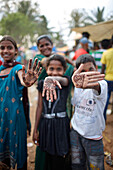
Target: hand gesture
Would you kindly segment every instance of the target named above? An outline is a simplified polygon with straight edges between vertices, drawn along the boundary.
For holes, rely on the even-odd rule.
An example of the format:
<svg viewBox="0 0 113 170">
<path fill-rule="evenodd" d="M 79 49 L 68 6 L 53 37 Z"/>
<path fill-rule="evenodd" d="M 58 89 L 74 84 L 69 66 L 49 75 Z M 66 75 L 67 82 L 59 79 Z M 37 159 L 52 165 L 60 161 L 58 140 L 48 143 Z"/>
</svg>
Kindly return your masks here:
<svg viewBox="0 0 113 170">
<path fill-rule="evenodd" d="M 60 84 L 57 80 L 52 79 L 52 77 L 46 77 L 44 81 L 43 90 L 42 94 L 43 98 L 46 92 L 46 99 L 49 100 L 50 98 L 52 103 L 53 101 L 53 96 L 55 100 L 57 99 L 56 88 L 57 85 L 60 89 L 62 88 Z"/>
<path fill-rule="evenodd" d="M 84 64 L 81 64 L 79 67 L 74 73 L 72 77 L 72 81 L 75 87 L 80 88 L 90 88 L 94 86 L 97 86 L 98 85 L 98 81 L 103 80 L 105 76 L 104 74 L 100 74 L 100 72 L 94 71 L 86 72 L 82 72 L 80 71 L 84 70 Z"/>
<path fill-rule="evenodd" d="M 39 131 L 35 132 L 34 130 L 33 135 L 33 141 L 35 145 L 39 146 Z"/>
<path fill-rule="evenodd" d="M 28 69 L 26 74 L 25 71 L 25 66 L 23 66 L 22 71 L 22 75 L 23 81 L 27 87 L 28 87 L 34 84 L 37 80 L 41 72 L 42 68 L 40 68 L 39 64 L 40 66 L 40 62 L 39 61 L 37 66 L 37 60 L 39 59 L 35 59 L 35 61 L 32 67 L 32 59 L 30 59 L 28 65 Z"/>
</svg>

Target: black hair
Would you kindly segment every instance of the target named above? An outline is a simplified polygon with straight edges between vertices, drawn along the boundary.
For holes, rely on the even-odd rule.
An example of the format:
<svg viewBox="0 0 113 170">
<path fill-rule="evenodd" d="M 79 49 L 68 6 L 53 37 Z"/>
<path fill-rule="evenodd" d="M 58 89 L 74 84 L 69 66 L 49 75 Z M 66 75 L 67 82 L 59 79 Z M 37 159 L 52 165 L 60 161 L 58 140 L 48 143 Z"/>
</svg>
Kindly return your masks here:
<svg viewBox="0 0 113 170">
<path fill-rule="evenodd" d="M 41 39 L 45 39 L 48 40 L 53 46 L 53 43 L 50 37 L 51 36 L 46 35 L 42 35 L 38 37 L 37 41 L 37 45 L 38 47 Z"/>
<path fill-rule="evenodd" d="M 69 55 L 70 51 L 68 50 L 64 52 L 65 55 Z"/>
<path fill-rule="evenodd" d="M 108 39 L 104 39 L 101 41 L 101 45 L 103 49 L 108 49 L 110 45 L 110 40 Z"/>
<path fill-rule="evenodd" d="M 90 34 L 87 32 L 82 32 L 82 36 L 88 38 L 90 37 Z"/>
<path fill-rule="evenodd" d="M 63 56 L 58 54 L 53 54 L 55 55 L 52 55 L 48 58 L 47 63 L 47 67 L 48 67 L 51 61 L 54 60 L 60 61 L 62 65 L 64 68 L 65 71 L 67 67 L 67 66 L 66 62 Z"/>
<path fill-rule="evenodd" d="M 18 49 L 17 44 L 15 40 L 10 36 L 8 35 L 7 35 L 3 36 L 4 37 L 0 40 L 0 44 L 2 41 L 10 41 L 14 46 L 17 51 Z"/>
<path fill-rule="evenodd" d="M 92 62 L 95 67 L 96 67 L 95 59 L 93 58 L 94 57 L 89 54 L 84 54 L 80 56 L 79 56 L 76 61 L 76 68 L 78 69 L 80 65 L 80 64 L 89 63 L 87 62 Z"/>
<path fill-rule="evenodd" d="M 111 43 L 112 45 L 113 43 L 113 36 L 112 34 Z"/>
</svg>

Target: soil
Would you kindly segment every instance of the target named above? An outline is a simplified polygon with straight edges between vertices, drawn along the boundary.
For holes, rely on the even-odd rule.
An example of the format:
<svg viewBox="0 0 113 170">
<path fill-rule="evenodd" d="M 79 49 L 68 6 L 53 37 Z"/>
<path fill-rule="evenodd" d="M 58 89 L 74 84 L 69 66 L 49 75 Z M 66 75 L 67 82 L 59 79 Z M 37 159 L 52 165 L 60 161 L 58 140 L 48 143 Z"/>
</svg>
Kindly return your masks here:
<svg viewBox="0 0 113 170">
<path fill-rule="evenodd" d="M 28 148 L 28 170 L 34 170 L 35 164 L 35 153 L 36 147 L 33 143 L 32 139 L 32 135 L 35 121 L 35 115 L 37 103 L 38 97 L 37 99 L 37 94 L 36 85 L 33 85 L 33 86 L 29 88 L 29 92 L 30 108 L 30 115 L 32 128 L 31 132 L 31 136 L 30 137 L 29 136 L 27 140 L 28 142 L 28 146 L 30 142 L 31 143 L 29 147 Z M 103 137 L 104 149 L 105 153 L 110 153 L 111 155 L 112 160 L 113 158 L 113 114 L 109 114 L 111 115 L 107 115 L 107 119 L 105 131 L 103 133 Z M 105 170 L 113 170 L 113 167 L 112 167 L 106 163 L 107 156 L 105 156 Z M 110 109 L 112 108 L 112 104 L 111 106 L 110 104 L 108 108 Z M 113 94 L 112 97 L 113 99 Z M 110 100 L 112 100 L 111 98 Z"/>
</svg>

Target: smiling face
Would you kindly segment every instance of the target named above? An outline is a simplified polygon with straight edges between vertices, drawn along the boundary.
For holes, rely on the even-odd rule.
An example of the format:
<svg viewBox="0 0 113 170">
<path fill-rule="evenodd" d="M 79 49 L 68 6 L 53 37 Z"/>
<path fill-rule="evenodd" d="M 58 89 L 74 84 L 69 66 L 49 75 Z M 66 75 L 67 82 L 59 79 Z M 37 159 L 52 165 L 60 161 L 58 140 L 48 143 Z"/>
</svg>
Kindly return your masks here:
<svg viewBox="0 0 113 170">
<path fill-rule="evenodd" d="M 51 41 L 49 41 L 45 38 L 43 38 L 39 40 L 38 48 L 41 54 L 47 57 L 49 57 L 51 55 L 53 46 L 50 42 Z"/>
<path fill-rule="evenodd" d="M 56 60 L 51 60 L 48 67 L 47 67 L 46 71 L 49 77 L 50 76 L 63 76 L 65 72 L 64 68 L 61 63 L 60 61 Z"/>
<path fill-rule="evenodd" d="M 8 41 L 2 41 L 0 44 L 0 54 L 1 56 L 4 60 L 4 62 L 9 62 L 13 60 L 14 60 L 15 56 L 16 52 L 17 54 L 17 49 L 15 49 L 14 44 L 13 46 L 12 42 Z"/>
</svg>

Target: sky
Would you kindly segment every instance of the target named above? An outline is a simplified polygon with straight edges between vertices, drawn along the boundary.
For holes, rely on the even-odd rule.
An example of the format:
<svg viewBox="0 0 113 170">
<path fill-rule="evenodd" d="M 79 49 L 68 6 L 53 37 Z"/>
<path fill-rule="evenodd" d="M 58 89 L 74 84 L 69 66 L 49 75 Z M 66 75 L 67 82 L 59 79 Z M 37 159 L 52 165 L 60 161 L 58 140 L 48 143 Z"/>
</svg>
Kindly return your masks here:
<svg viewBox="0 0 113 170">
<path fill-rule="evenodd" d="M 64 38 L 67 42 L 69 40 L 68 33 L 69 33 L 69 29 L 67 29 L 68 25 L 67 26 L 67 21 L 70 20 L 70 15 L 73 9 L 77 9 L 82 8 L 86 9 L 87 11 L 89 10 L 93 10 L 98 8 L 96 7 L 100 7 L 101 10 L 104 6 L 105 8 L 105 16 L 106 18 L 109 12 L 110 14 L 110 11 L 113 11 L 113 0 L 38 0 L 39 8 L 40 8 L 40 12 L 41 14 L 46 16 L 46 17 L 49 22 L 49 27 L 55 27 L 55 29 L 56 31 L 63 30 Z M 73 34 L 75 34 L 74 32 Z"/>
</svg>

